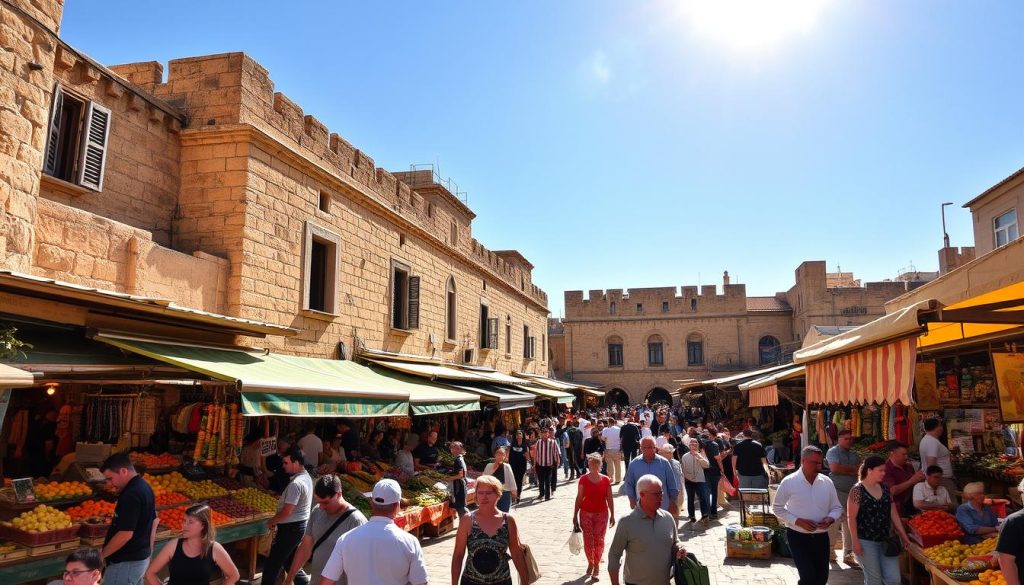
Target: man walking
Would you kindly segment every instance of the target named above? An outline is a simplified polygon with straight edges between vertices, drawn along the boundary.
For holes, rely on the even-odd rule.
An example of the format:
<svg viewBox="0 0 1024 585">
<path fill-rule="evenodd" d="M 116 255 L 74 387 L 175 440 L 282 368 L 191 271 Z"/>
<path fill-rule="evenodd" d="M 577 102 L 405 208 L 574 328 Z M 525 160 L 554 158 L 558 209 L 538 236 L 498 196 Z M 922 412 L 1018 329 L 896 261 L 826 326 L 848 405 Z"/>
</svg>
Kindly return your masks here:
<svg viewBox="0 0 1024 585">
<path fill-rule="evenodd" d="M 639 478 L 636 486 L 639 502 L 630 514 L 618 521 L 609 552 L 608 568 L 611 585 L 619 585 L 619 569 L 623 565 L 622 556 L 625 551 L 625 565 L 623 577 L 627 585 L 665 585 L 671 580 L 671 569 L 675 559 L 686 555 L 686 551 L 678 537 L 678 531 L 674 517 L 661 507 L 665 487 L 657 476 L 648 474 Z"/>
<path fill-rule="evenodd" d="M 351 585 L 424 585 L 429 581 L 419 540 L 395 525 L 393 520 L 399 511 L 402 494 L 400 485 L 392 479 L 382 479 L 374 485 L 371 495 L 372 515 L 368 523 L 346 533 L 338 539 L 323 571 L 319 585 L 335 585 L 344 574 Z"/>
<path fill-rule="evenodd" d="M 632 459 L 636 457 L 639 451 L 639 447 L 641 435 L 640 427 L 634 421 L 632 415 L 627 415 L 626 421 L 620 429 L 620 445 L 625 463 L 626 471 Z"/>
<path fill-rule="evenodd" d="M 366 517 L 343 498 L 341 481 L 334 474 L 319 477 L 313 489 L 313 498 L 316 505 L 311 511 L 304 535 L 296 551 L 283 585 L 310 583 L 315 585 L 320 582 L 321 574 L 338 538 L 352 529 L 367 523 Z M 312 557 L 310 576 L 306 580 L 299 573 L 301 568 Z M 342 585 L 346 585 L 347 580 L 343 575 L 338 582 Z"/>
<path fill-rule="evenodd" d="M 537 456 L 535 461 L 540 493 L 538 499 L 542 498 L 546 501 L 551 499 L 557 480 L 557 469 L 560 463 L 558 446 L 556 441 L 552 437 L 551 427 L 543 427 L 541 431 L 541 436 L 536 445 Z"/>
<path fill-rule="evenodd" d="M 707 440 L 702 440 L 702 446 L 710 465 L 704 472 L 706 488 L 710 496 L 709 520 L 716 520 L 719 503 L 720 481 L 725 474 L 724 465 L 725 457 L 723 443 L 719 438 L 717 428 L 710 423 L 706 426 Z"/>
<path fill-rule="evenodd" d="M 829 529 L 830 544 L 830 559 L 834 558 L 835 545 L 841 531 L 843 544 L 843 558 L 845 563 L 854 567 L 858 566 L 852 550 L 852 538 L 846 518 L 846 509 L 849 493 L 853 486 L 857 483 L 860 463 L 860 456 L 851 449 L 853 442 L 853 436 L 850 430 L 844 429 L 838 433 L 837 444 L 829 449 L 825 457 L 830 471 L 830 478 L 836 490 L 838 499 L 843 508 L 843 513 L 838 522 Z"/>
<path fill-rule="evenodd" d="M 157 527 L 154 495 L 152 489 L 137 472 L 126 453 L 115 453 L 107 458 L 100 469 L 106 478 L 119 492 L 113 518 L 107 532 L 100 555 L 107 565 L 102 582 L 112 585 L 141 585 L 148 566 Z"/>
<path fill-rule="evenodd" d="M 750 435 L 746 436 L 734 447 L 732 461 L 734 475 L 739 475 L 739 488 L 768 489 L 769 470 L 766 450 L 759 441 L 760 435 L 757 431 L 753 431 Z"/>
<path fill-rule="evenodd" d="M 631 508 L 636 508 L 638 500 L 638 489 L 637 485 L 641 477 L 648 475 L 652 475 L 659 479 L 663 489 L 661 508 L 669 512 L 673 518 L 678 514 L 677 500 L 680 487 L 677 480 L 676 475 L 669 461 L 656 453 L 656 440 L 652 437 L 644 437 L 640 443 L 641 454 L 632 461 L 626 475 L 624 482 L 625 491 L 630 502 Z"/>
<path fill-rule="evenodd" d="M 602 430 L 602 438 L 605 443 L 605 452 L 604 456 L 605 462 L 608 468 L 608 475 L 611 477 L 613 485 L 622 481 L 622 477 L 621 462 L 622 458 L 620 437 L 621 431 L 617 421 L 613 418 L 608 418 L 608 425 Z"/>
<path fill-rule="evenodd" d="M 803 448 L 801 455 L 801 468 L 783 479 L 780 484 L 773 503 L 773 512 L 787 527 L 787 538 L 799 576 L 798 585 L 826 585 L 829 572 L 829 544 L 828 529 L 837 522 L 843 512 L 832 481 L 819 473 L 823 460 L 821 450 L 813 445 Z"/>
<path fill-rule="evenodd" d="M 268 584 L 275 584 L 281 571 L 291 567 L 296 550 L 305 533 L 313 498 L 313 486 L 311 477 L 305 468 L 305 456 L 302 450 L 294 446 L 283 457 L 284 471 L 290 475 L 290 480 L 279 501 L 276 514 L 267 520 L 267 527 L 272 530 L 276 527 L 277 531 L 273 539 L 270 550 L 264 565 L 262 581 Z"/>
<path fill-rule="evenodd" d="M 570 479 L 574 479 L 579 477 L 583 474 L 582 465 L 584 438 L 583 434 L 578 425 L 578 422 L 568 421 L 566 430 L 569 440 L 569 446 L 567 455 L 570 461 L 571 473 Z"/>
</svg>

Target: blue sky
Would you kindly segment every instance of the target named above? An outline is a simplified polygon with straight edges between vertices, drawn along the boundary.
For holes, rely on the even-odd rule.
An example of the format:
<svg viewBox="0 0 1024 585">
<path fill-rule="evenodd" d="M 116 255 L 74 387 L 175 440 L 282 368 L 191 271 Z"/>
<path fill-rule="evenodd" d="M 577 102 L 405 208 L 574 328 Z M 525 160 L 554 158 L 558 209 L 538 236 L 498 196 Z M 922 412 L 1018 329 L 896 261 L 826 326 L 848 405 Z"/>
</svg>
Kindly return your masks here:
<svg viewBox="0 0 1024 585">
<path fill-rule="evenodd" d="M 473 235 L 491 250 L 517 248 L 535 264 L 534 281 L 548 292 L 553 316 L 561 314 L 563 290 L 720 283 L 723 269 L 746 285 L 749 295 L 770 295 L 792 286 L 794 269 L 803 260 L 820 259 L 869 281 L 890 278 L 912 262 L 919 270 L 935 270 L 942 236 L 939 205 L 946 200 L 948 230 L 954 245 L 972 245 L 971 217 L 960 205 L 1024 165 L 1024 54 L 1019 43 L 1024 2 L 777 0 L 771 13 L 709 14 L 703 9 L 732 2 L 561 0 L 553 2 L 203 2 L 139 3 L 69 0 L 61 36 L 105 65 L 243 50 L 268 68 L 277 88 L 389 170 L 403 170 L 413 163 L 435 163 L 465 191 L 476 214 Z"/>
</svg>

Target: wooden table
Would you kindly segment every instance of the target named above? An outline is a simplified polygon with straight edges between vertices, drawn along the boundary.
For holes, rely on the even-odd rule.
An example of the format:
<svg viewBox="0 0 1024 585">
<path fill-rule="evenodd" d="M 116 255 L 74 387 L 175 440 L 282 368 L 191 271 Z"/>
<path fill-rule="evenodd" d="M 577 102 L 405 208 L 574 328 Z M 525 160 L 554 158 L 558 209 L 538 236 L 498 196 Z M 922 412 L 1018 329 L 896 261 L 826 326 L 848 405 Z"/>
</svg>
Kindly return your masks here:
<svg viewBox="0 0 1024 585">
<path fill-rule="evenodd" d="M 0 566 L 0 584 L 13 585 L 35 581 L 59 578 L 64 569 L 64 559 L 73 551 L 63 551 L 59 554 L 43 557 L 30 557 L 16 560 L 5 566 Z M 216 540 L 223 544 L 248 541 L 244 544 L 250 549 L 247 557 L 248 567 L 239 566 L 240 571 L 247 569 L 250 576 L 255 572 L 256 560 L 256 540 L 268 532 L 265 517 L 261 519 L 218 528 Z M 160 550 L 168 540 L 162 540 L 155 543 L 154 553 Z"/>
<path fill-rule="evenodd" d="M 909 559 L 908 575 L 911 584 L 916 585 L 919 574 L 917 565 L 920 564 L 929 575 L 931 585 L 963 585 L 963 583 L 954 579 L 947 574 L 930 559 L 924 553 L 920 546 L 913 542 L 905 552 Z"/>
</svg>

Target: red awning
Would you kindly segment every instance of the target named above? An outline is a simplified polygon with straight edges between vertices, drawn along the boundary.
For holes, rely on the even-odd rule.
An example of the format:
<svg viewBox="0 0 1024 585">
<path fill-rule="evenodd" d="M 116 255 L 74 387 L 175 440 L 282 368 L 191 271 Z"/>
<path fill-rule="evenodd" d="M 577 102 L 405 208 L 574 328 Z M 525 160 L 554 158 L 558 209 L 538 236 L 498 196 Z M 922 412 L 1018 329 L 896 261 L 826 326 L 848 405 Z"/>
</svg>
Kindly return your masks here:
<svg viewBox="0 0 1024 585">
<path fill-rule="evenodd" d="M 916 356 L 916 336 L 809 364 L 806 365 L 808 404 L 893 404 L 898 401 L 906 405 L 911 404 L 911 389 L 913 385 Z"/>
</svg>

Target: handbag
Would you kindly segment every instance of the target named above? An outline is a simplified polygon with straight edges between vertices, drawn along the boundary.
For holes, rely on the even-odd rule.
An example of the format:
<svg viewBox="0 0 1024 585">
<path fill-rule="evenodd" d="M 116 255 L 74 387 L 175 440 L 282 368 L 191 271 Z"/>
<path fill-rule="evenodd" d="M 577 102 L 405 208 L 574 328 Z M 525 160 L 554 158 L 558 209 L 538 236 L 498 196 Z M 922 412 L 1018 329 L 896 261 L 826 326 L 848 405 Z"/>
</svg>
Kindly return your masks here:
<svg viewBox="0 0 1024 585">
<path fill-rule="evenodd" d="M 538 564 L 529 546 L 524 544 L 522 545 L 522 549 L 524 556 L 526 568 L 526 574 L 524 582 L 526 585 L 534 583 L 540 579 L 541 575 Z"/>
<path fill-rule="evenodd" d="M 702 564 L 693 553 L 687 553 L 687 555 L 676 560 L 674 566 L 674 585 L 710 585 L 710 580 L 708 567 Z"/>
<path fill-rule="evenodd" d="M 898 535 L 893 534 L 892 530 L 890 528 L 890 533 L 885 543 L 884 557 L 898 557 L 903 551 L 903 545 L 901 540 Z"/>
</svg>

